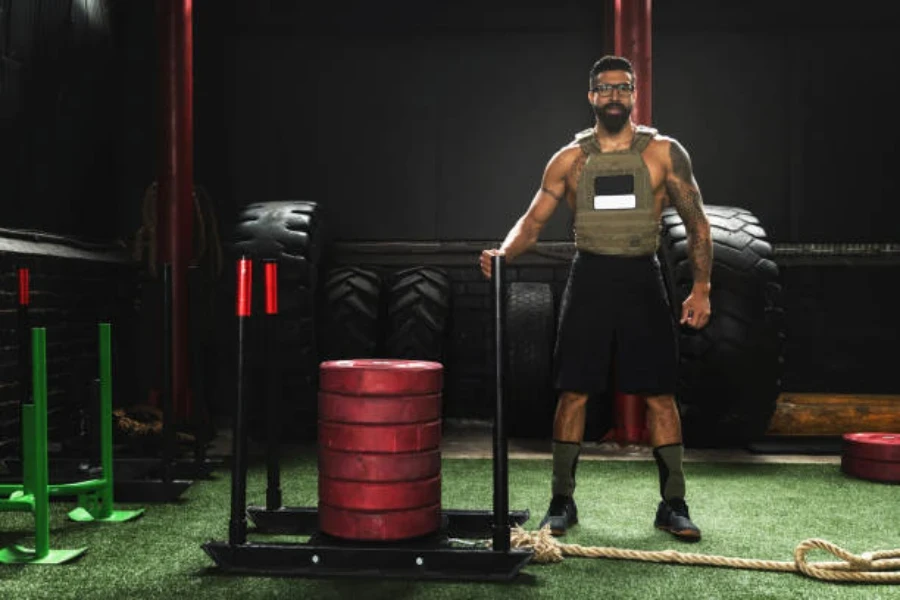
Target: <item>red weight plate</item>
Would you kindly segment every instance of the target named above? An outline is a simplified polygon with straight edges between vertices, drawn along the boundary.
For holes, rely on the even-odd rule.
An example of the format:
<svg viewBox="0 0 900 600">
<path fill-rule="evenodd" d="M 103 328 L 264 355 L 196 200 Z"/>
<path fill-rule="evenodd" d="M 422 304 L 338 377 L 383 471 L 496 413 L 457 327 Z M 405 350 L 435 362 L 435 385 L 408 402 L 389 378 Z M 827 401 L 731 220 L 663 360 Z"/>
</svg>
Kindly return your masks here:
<svg viewBox="0 0 900 600">
<path fill-rule="evenodd" d="M 434 394 L 411 396 L 357 396 L 320 391 L 318 395 L 318 413 L 321 420 L 348 423 L 416 423 L 435 420 L 441 418 L 441 394 Z"/>
<path fill-rule="evenodd" d="M 403 453 L 377 453 L 343 452 L 320 448 L 318 452 L 318 467 L 319 473 L 335 479 L 358 481 L 374 481 L 383 482 L 416 480 L 439 475 L 441 470 L 441 455 L 439 450 Z"/>
<path fill-rule="evenodd" d="M 900 433 L 878 432 L 865 432 L 861 433 L 848 433 L 843 436 L 843 454 L 863 459 L 900 462 Z"/>
<path fill-rule="evenodd" d="M 389 425 L 349 424 L 320 421 L 318 423 L 318 447 L 328 449 L 355 452 L 385 452 L 390 453 L 423 451 L 439 447 L 441 438 L 441 424 L 439 420 L 418 424 Z"/>
<path fill-rule="evenodd" d="M 332 479 L 320 474 L 318 485 L 319 501 L 334 507 L 366 511 L 405 510 L 427 506 L 441 502 L 441 476 L 411 481 L 380 483 L 340 480 Z"/>
<path fill-rule="evenodd" d="M 439 393 L 443 386 L 443 366 L 440 362 L 415 360 L 357 359 L 326 361 L 320 364 L 319 388 L 323 391 L 361 395 L 413 395 Z"/>
<path fill-rule="evenodd" d="M 845 474 L 859 478 L 881 482 L 896 483 L 900 483 L 900 462 L 894 462 L 870 460 L 844 455 L 841 461 L 841 469 Z"/>
<path fill-rule="evenodd" d="M 440 504 L 402 511 L 362 512 L 333 507 L 320 502 L 318 506 L 318 518 L 319 530 L 323 533 L 344 539 L 364 541 L 395 541 L 416 538 L 436 532 L 441 526 L 441 509 Z"/>
</svg>

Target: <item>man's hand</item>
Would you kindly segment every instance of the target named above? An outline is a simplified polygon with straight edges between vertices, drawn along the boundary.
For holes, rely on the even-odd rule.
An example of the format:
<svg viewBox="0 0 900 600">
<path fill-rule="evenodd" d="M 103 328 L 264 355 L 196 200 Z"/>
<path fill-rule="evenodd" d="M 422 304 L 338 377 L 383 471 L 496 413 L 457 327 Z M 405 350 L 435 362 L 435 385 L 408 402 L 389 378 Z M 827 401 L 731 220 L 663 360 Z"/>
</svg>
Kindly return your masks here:
<svg viewBox="0 0 900 600">
<path fill-rule="evenodd" d="M 482 272 L 486 279 L 491 279 L 492 261 L 492 256 L 505 256 L 505 251 L 498 249 L 488 249 L 482 251 L 480 258 L 480 266 Z"/>
<path fill-rule="evenodd" d="M 685 300 L 682 305 L 682 314 L 680 324 L 686 324 L 695 329 L 701 329 L 708 323 L 711 313 L 711 306 L 708 292 L 699 291 L 695 289 Z"/>
</svg>

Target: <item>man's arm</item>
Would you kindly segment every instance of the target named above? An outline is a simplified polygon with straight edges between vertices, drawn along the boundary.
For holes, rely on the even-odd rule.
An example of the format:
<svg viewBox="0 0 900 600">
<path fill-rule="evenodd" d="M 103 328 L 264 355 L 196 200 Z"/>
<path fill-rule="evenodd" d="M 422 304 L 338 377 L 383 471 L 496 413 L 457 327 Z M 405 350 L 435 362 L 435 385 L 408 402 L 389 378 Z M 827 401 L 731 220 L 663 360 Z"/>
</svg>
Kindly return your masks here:
<svg viewBox="0 0 900 600">
<path fill-rule="evenodd" d="M 500 247 L 500 251 L 504 253 L 507 261 L 511 261 L 535 245 L 538 240 L 540 232 L 555 210 L 562 198 L 562 192 L 555 190 L 553 185 L 548 183 L 545 178 L 541 187 L 535 194 L 529 207 L 522 217 L 520 217 L 510 230 Z"/>
<path fill-rule="evenodd" d="M 537 242 L 540 232 L 563 198 L 566 190 L 565 175 L 565 155 L 560 151 L 550 161 L 544 171 L 540 188 L 535 194 L 527 210 L 517 221 L 509 231 L 499 249 L 483 251 L 480 258 L 481 270 L 486 277 L 490 279 L 491 263 L 491 256 L 502 253 L 508 262 L 528 250 Z"/>
<path fill-rule="evenodd" d="M 691 292 L 682 304 L 682 314 L 680 323 L 699 329 L 705 326 L 709 320 L 711 313 L 710 299 L 712 258 L 713 250 L 709 223 L 704 211 L 700 190 L 692 171 L 690 159 L 686 151 L 674 138 L 670 143 L 669 156 L 670 163 L 666 179 L 666 187 L 671 202 L 681 217 L 687 231 L 687 248 L 693 271 L 693 286 Z"/>
<path fill-rule="evenodd" d="M 700 190 L 692 171 L 691 161 L 685 149 L 675 140 L 671 140 L 669 155 L 671 165 L 666 178 L 667 191 L 672 204 L 676 209 L 686 227 L 688 252 L 692 262 L 694 289 L 708 292 L 710 288 L 710 280 L 712 264 L 712 245 L 709 223 L 705 214 Z"/>
</svg>

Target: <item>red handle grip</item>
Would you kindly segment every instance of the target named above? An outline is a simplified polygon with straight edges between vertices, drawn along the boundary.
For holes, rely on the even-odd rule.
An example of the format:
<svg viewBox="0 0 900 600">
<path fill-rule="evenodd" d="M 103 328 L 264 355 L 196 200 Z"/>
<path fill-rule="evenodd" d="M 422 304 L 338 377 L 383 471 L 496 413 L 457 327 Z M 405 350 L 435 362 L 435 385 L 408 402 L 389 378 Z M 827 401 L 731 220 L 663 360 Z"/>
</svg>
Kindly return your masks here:
<svg viewBox="0 0 900 600">
<path fill-rule="evenodd" d="M 252 286 L 252 262 L 248 259 L 241 258 L 237 264 L 237 293 L 236 312 L 238 317 L 246 317 L 251 315 Z"/>
<path fill-rule="evenodd" d="M 266 262 L 264 266 L 265 280 L 265 313 L 268 315 L 274 315 L 278 314 L 278 296 L 277 273 L 277 263 L 273 262 Z"/>
<path fill-rule="evenodd" d="M 18 268 L 18 275 L 19 299 L 19 306 L 28 306 L 30 302 L 30 297 L 29 268 Z"/>
</svg>

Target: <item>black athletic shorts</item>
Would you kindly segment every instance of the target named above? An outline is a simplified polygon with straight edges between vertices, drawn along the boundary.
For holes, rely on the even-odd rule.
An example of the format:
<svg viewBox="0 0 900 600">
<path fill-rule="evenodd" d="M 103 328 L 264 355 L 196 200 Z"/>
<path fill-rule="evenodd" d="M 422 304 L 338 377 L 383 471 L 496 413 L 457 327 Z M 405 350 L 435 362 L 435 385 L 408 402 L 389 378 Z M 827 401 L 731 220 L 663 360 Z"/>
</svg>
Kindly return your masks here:
<svg viewBox="0 0 900 600">
<path fill-rule="evenodd" d="M 636 257 L 609 256 L 578 251 L 574 257 L 561 303 L 557 337 L 554 353 L 554 379 L 557 390 L 598 394 L 613 388 L 618 392 L 643 395 L 674 394 L 677 374 L 677 327 L 668 299 L 658 260 L 655 255 Z"/>
</svg>

